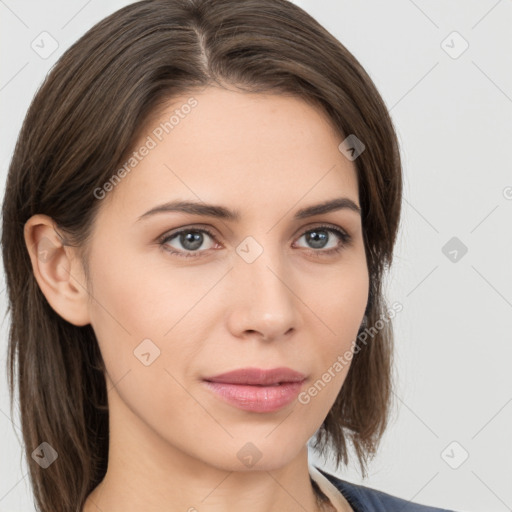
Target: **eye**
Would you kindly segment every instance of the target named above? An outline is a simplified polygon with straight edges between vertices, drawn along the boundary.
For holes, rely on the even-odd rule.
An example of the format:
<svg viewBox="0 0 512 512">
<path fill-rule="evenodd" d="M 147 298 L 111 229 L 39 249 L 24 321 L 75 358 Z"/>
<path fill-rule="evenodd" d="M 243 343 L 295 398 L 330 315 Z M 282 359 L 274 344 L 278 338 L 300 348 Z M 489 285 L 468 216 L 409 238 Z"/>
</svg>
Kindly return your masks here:
<svg viewBox="0 0 512 512">
<path fill-rule="evenodd" d="M 210 238 L 216 241 L 215 235 L 209 230 L 203 227 L 199 228 L 188 227 L 172 233 L 164 235 L 160 238 L 158 242 L 161 247 L 168 252 L 179 257 L 200 257 L 205 252 L 212 248 L 212 246 L 199 250 L 205 242 L 205 235 Z M 307 243 L 310 244 L 309 252 L 320 257 L 338 253 L 351 243 L 352 237 L 338 227 L 324 225 L 307 230 L 300 236 L 298 240 L 304 237 Z M 331 241 L 333 233 L 335 235 L 334 246 L 325 249 L 327 243 Z M 181 245 L 181 249 L 169 244 L 174 241 Z"/>
<path fill-rule="evenodd" d="M 159 244 L 167 251 L 174 255 L 181 257 L 197 257 L 201 254 L 194 254 L 194 252 L 205 252 L 203 251 L 197 251 L 204 243 L 205 234 L 214 239 L 215 238 L 212 232 L 205 228 L 185 228 L 166 236 L 159 240 Z M 174 250 L 168 248 L 168 244 L 175 239 L 183 246 L 184 250 Z"/>
<path fill-rule="evenodd" d="M 339 228 L 333 226 L 323 225 L 307 230 L 299 239 L 299 240 L 304 237 L 307 243 L 311 244 L 314 250 L 310 251 L 316 256 L 322 257 L 338 253 L 351 243 L 351 236 L 347 233 Z M 339 239 L 334 241 L 334 245 L 329 248 L 325 249 L 328 241 L 330 242 L 333 237 L 326 234 L 333 234 Z"/>
</svg>

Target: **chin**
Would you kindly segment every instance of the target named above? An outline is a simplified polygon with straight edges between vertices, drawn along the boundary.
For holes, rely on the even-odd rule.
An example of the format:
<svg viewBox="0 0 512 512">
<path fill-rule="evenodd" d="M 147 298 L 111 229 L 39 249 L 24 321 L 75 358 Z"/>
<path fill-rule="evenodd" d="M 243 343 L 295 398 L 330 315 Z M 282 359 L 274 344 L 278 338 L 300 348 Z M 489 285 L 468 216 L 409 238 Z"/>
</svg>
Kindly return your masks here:
<svg viewBox="0 0 512 512">
<path fill-rule="evenodd" d="M 219 459 L 223 461 L 222 468 L 227 471 L 247 472 L 254 471 L 273 471 L 278 470 L 292 462 L 304 449 L 307 450 L 306 441 L 303 444 L 296 440 L 284 445 L 281 439 L 271 440 L 268 431 L 264 434 L 267 438 L 263 437 L 259 440 L 249 435 L 245 436 L 243 440 L 232 440 L 229 448 L 225 446 L 223 456 L 217 459 L 217 467 Z M 230 452 L 234 456 L 225 458 Z M 293 437 L 288 437 L 288 439 L 293 439 Z"/>
</svg>

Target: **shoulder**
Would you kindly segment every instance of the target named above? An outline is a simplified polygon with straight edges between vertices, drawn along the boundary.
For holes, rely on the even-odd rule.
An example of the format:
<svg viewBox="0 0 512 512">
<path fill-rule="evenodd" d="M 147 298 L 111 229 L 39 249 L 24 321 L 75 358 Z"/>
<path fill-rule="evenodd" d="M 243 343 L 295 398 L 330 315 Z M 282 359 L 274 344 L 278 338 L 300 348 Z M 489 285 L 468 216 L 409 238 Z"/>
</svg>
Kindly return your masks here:
<svg viewBox="0 0 512 512">
<path fill-rule="evenodd" d="M 355 512 L 384 512 L 392 510 L 398 512 L 455 512 L 453 511 L 429 506 L 411 502 L 405 499 L 397 497 L 381 491 L 342 480 L 335 476 L 317 467 L 317 468 L 343 495 L 355 510 Z"/>
</svg>

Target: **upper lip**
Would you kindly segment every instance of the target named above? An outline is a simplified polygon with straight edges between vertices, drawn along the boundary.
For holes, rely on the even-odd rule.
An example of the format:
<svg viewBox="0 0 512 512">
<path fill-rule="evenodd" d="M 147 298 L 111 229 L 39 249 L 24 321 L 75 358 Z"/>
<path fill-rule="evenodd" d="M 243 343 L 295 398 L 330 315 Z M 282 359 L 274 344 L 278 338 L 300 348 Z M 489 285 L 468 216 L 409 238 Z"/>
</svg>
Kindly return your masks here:
<svg viewBox="0 0 512 512">
<path fill-rule="evenodd" d="M 243 368 L 206 378 L 204 380 L 212 382 L 253 385 L 270 385 L 288 382 L 302 382 L 306 377 L 304 374 L 286 367 L 280 367 L 271 369 L 251 368 Z"/>
</svg>

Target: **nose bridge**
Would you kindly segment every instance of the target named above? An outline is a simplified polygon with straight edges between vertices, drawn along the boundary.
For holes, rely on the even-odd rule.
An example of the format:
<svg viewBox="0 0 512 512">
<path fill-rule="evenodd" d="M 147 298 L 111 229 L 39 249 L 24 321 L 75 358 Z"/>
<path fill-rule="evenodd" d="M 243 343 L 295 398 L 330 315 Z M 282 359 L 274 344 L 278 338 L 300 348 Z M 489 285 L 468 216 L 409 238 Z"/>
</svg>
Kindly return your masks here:
<svg viewBox="0 0 512 512">
<path fill-rule="evenodd" d="M 290 267 L 286 265 L 286 255 L 280 243 L 276 241 L 275 236 L 271 233 L 264 236 L 260 234 L 257 238 L 250 236 L 246 237 L 236 248 L 237 254 L 233 276 L 237 283 L 237 309 L 242 308 L 245 312 L 245 329 L 256 330 L 268 337 L 278 336 L 287 332 L 290 328 L 295 326 L 295 300 L 291 278 Z"/>
</svg>

